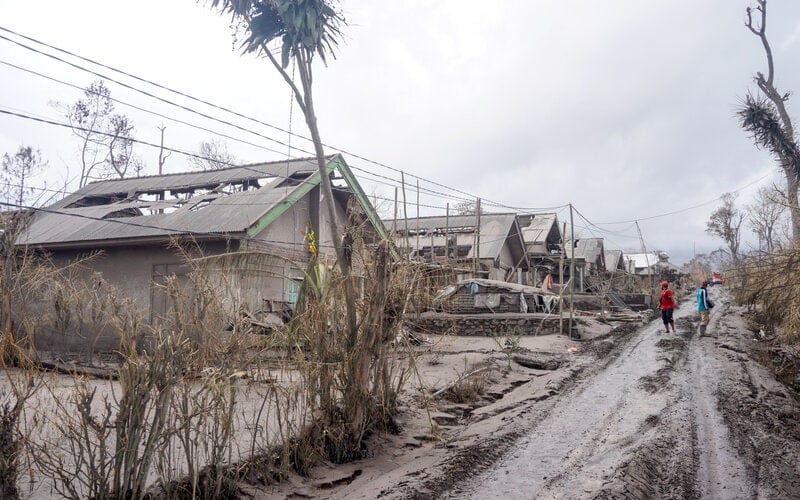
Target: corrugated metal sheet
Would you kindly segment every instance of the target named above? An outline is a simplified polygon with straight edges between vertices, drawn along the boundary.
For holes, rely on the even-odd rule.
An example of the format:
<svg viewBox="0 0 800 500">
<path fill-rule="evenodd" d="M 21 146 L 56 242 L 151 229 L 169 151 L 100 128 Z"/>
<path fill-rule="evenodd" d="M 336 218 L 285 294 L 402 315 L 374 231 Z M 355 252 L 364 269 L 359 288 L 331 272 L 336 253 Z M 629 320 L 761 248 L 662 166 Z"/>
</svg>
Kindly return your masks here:
<svg viewBox="0 0 800 500">
<path fill-rule="evenodd" d="M 476 215 L 456 215 L 448 217 L 427 217 L 403 219 L 398 219 L 394 234 L 394 240 L 397 245 L 402 247 L 406 246 L 406 238 L 401 233 L 405 233 L 406 227 L 409 231 L 408 244 L 409 248 L 416 248 L 417 242 L 416 232 L 424 232 L 419 238 L 419 248 L 429 247 L 431 243 L 431 233 L 434 233 L 434 246 L 444 246 L 444 233 L 449 227 L 449 234 L 456 237 L 458 245 L 474 245 L 474 236 L 472 232 L 457 232 L 460 230 L 469 231 L 476 225 Z M 480 258 L 495 258 L 499 256 L 516 222 L 516 214 L 482 214 L 480 232 Z M 516 236 L 513 241 L 521 248 L 520 237 Z M 474 249 L 470 249 L 467 259 L 474 257 Z"/>
<path fill-rule="evenodd" d="M 579 259 L 583 258 L 587 263 L 605 266 L 605 258 L 602 238 L 582 238 L 584 239 L 577 240 L 574 253 L 575 258 Z M 568 252 L 568 256 L 572 255 Z"/>
<path fill-rule="evenodd" d="M 302 159 L 243 166 L 217 170 L 94 182 L 43 211 L 37 213 L 25 234 L 21 236 L 19 243 L 45 246 L 69 243 L 98 242 L 105 240 L 162 237 L 184 233 L 199 235 L 223 235 L 244 232 L 279 202 L 300 186 L 280 185 L 285 178 L 295 176 L 300 180 L 317 171 L 316 160 Z M 227 194 L 199 193 L 182 203 L 177 197 L 162 201 L 143 201 L 134 199 L 136 194 L 170 191 L 170 196 L 179 191 L 210 190 L 224 184 L 237 184 L 261 179 L 261 188 Z M 128 200 L 102 205 L 67 208 L 73 205 L 81 204 L 81 200 L 96 199 L 104 197 L 126 198 Z M 139 209 L 145 215 L 133 216 L 112 216 L 119 211 Z M 265 183 L 264 179 L 278 177 L 274 181 Z M 169 212 L 149 214 L 160 209 Z M 196 206 L 201 202 L 205 204 L 202 208 Z"/>
<path fill-rule="evenodd" d="M 622 261 L 623 253 L 621 250 L 605 250 L 605 262 L 606 270 L 611 271 L 620 269 L 625 270 L 625 266 L 623 260 Z"/>
<path fill-rule="evenodd" d="M 523 224 L 522 230 L 526 243 L 531 244 L 544 244 L 554 225 L 557 224 L 557 214 L 534 214 L 530 223 L 526 228 Z M 558 230 L 557 225 L 555 230 Z"/>
</svg>

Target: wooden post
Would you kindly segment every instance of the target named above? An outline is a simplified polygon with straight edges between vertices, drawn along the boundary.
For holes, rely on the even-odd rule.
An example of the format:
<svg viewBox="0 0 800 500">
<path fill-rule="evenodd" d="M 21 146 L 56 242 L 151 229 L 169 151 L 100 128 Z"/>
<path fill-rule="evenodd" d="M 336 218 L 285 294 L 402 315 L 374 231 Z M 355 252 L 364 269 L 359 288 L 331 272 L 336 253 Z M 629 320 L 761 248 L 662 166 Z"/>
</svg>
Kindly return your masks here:
<svg viewBox="0 0 800 500">
<path fill-rule="evenodd" d="M 566 252 L 564 235 L 566 234 L 566 222 L 563 223 L 560 257 L 559 266 L 559 281 L 560 285 L 559 292 L 559 334 L 563 334 L 563 306 L 564 268 L 565 252 Z"/>
<path fill-rule="evenodd" d="M 407 206 L 406 197 L 405 182 L 404 177 L 404 173 L 405 172 L 401 171 L 401 183 L 403 199 L 403 210 L 404 220 L 405 228 L 404 226 L 405 236 L 405 241 L 406 249 L 410 247 L 409 233 L 408 228 Z"/>
<path fill-rule="evenodd" d="M 476 213 L 475 244 L 475 248 L 473 254 L 475 258 L 474 261 L 474 273 L 476 278 L 479 278 L 480 262 L 480 235 L 481 213 L 481 199 L 477 197 L 476 203 L 476 207 L 475 211 Z"/>
<path fill-rule="evenodd" d="M 445 261 L 448 263 L 450 262 L 449 247 L 449 201 L 446 205 L 446 213 L 445 236 L 446 257 Z M 456 255 L 454 260 L 457 260 L 457 244 L 455 249 Z"/>
<path fill-rule="evenodd" d="M 416 219 L 417 223 L 416 232 L 416 245 L 417 251 L 419 251 L 420 245 L 420 212 L 419 214 L 420 208 L 420 196 L 419 179 L 417 179 L 416 184 L 417 189 L 416 196 Z"/>
<path fill-rule="evenodd" d="M 574 310 L 574 290 L 575 282 L 574 277 L 575 267 L 574 248 L 575 250 L 574 232 L 573 207 L 571 203 L 569 204 L 570 212 L 570 220 L 571 240 L 570 244 L 571 248 L 570 277 L 571 284 L 570 289 L 570 305 L 569 328 L 569 337 L 571 338 L 572 334 Z"/>
</svg>

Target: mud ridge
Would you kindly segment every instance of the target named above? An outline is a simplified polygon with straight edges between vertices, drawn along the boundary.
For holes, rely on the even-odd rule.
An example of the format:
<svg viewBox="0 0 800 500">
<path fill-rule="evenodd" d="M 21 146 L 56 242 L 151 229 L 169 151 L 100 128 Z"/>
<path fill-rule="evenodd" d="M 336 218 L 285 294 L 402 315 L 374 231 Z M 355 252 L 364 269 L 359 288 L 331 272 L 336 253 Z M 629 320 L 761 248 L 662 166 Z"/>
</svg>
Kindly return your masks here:
<svg viewBox="0 0 800 500">
<path fill-rule="evenodd" d="M 522 410 L 521 414 L 530 414 L 524 425 L 511 429 L 502 435 L 477 445 L 466 448 L 449 457 L 436 473 L 411 490 L 405 492 L 402 498 L 411 499 L 427 499 L 441 496 L 446 493 L 457 496 L 459 491 L 458 487 L 468 479 L 489 468 L 501 459 L 515 445 L 519 438 L 525 435 L 549 414 L 550 405 L 536 406 L 539 401 L 529 401 L 528 407 Z M 569 375 L 557 386 L 553 387 L 552 391 L 562 394 L 592 374 L 601 370 L 613 361 L 632 338 L 639 327 L 626 324 L 615 330 L 613 340 L 603 339 L 587 341 L 584 353 L 598 362 L 584 364 L 571 370 Z M 384 494 L 394 494 L 393 490 L 386 490 Z M 544 398 L 549 404 L 553 398 Z"/>
</svg>

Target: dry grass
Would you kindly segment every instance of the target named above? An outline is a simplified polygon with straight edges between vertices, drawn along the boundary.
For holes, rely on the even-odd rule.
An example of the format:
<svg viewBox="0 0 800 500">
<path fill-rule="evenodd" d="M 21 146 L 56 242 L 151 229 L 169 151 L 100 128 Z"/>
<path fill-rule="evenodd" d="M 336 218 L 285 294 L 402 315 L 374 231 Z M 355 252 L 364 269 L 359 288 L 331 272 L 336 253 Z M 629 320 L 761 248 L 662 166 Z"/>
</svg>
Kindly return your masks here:
<svg viewBox="0 0 800 500">
<path fill-rule="evenodd" d="M 399 392 L 413 371 L 413 355 L 400 334 L 403 317 L 426 299 L 421 297 L 423 269 L 391 262 L 386 242 L 377 249 L 353 254 L 353 276 L 340 276 L 322 262 L 310 261 L 292 322 L 268 335 L 255 335 L 251 324 L 233 313 L 241 308 L 224 273 L 213 273 L 197 248 L 180 248 L 191 271 L 185 278 L 169 277 L 157 284 L 169 301 L 168 312 L 153 325 L 146 325 L 134 304 L 97 274 L 87 274 L 83 261 L 59 270 L 26 254 L 12 281 L 4 281 L 7 290 L 19 298 L 14 314 L 17 336 L 6 348 L 18 369 L 7 369 L 0 400 L 0 489 L 13 499 L 22 475 L 27 486 L 45 484 L 53 493 L 69 498 L 233 498 L 238 494 L 237 481 L 274 481 L 291 470 L 304 474 L 320 459 L 341 462 L 364 456 L 365 437 L 378 430 L 394 431 Z M 112 381 L 98 381 L 80 375 L 51 377 L 22 362 L 33 349 L 33 338 L 42 326 L 83 341 L 91 358 L 99 339 L 110 334 L 119 340 L 119 366 Z M 343 306 L 345 279 L 356 291 L 357 331 L 349 331 Z M 11 308 L 0 310 L 8 318 Z"/>
<path fill-rule="evenodd" d="M 749 258 L 742 261 L 739 267 L 728 272 L 727 281 L 733 292 L 737 302 L 748 305 L 757 311 L 759 321 L 767 330 L 777 332 L 781 343 L 797 346 L 800 342 L 800 250 L 786 250 L 772 254 Z"/>
</svg>

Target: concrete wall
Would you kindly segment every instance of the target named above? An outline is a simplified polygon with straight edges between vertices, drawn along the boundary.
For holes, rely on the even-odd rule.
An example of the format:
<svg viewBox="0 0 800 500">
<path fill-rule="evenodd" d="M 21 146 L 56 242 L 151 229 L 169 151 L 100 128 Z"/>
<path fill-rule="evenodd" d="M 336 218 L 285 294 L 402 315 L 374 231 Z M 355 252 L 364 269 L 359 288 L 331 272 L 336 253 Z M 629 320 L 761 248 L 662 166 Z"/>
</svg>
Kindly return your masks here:
<svg viewBox="0 0 800 500">
<path fill-rule="evenodd" d="M 97 252 L 90 258 L 92 251 L 64 250 L 51 253 L 53 264 L 61 270 L 63 282 L 68 284 L 62 292 L 77 295 L 83 290 L 96 290 L 98 296 L 106 296 L 108 286 L 118 290 L 114 295 L 127 311 L 132 311 L 144 327 L 153 321 L 155 309 L 167 307 L 166 293 L 153 284 L 169 274 L 186 274 L 188 269 L 181 254 L 166 245 L 111 247 Z M 76 352 L 111 350 L 118 349 L 120 337 L 115 325 L 105 324 L 99 328 L 91 322 L 90 304 L 86 304 L 83 323 L 76 314 L 72 314 L 68 327 L 58 325 L 56 319 L 55 288 L 51 288 L 51 293 L 32 304 L 26 314 L 33 315 L 39 320 L 34 342 L 37 349 Z M 202 250 L 207 254 L 219 254 L 233 249 L 222 242 L 208 245 Z M 143 329 L 138 332 L 126 332 L 139 339 L 147 330 Z"/>
</svg>

